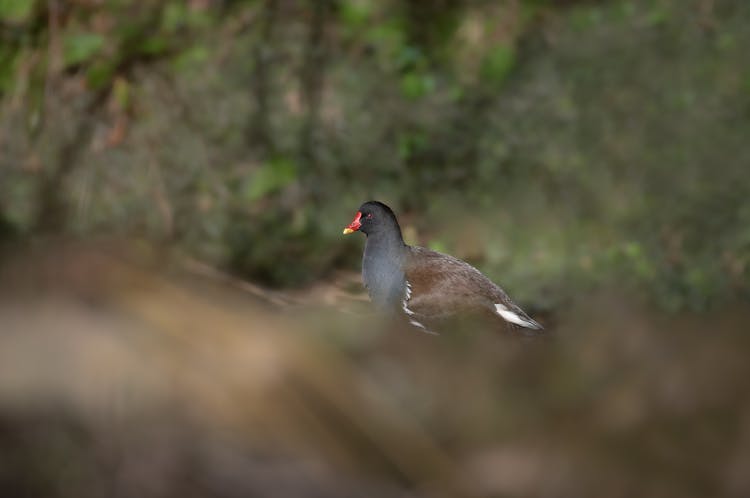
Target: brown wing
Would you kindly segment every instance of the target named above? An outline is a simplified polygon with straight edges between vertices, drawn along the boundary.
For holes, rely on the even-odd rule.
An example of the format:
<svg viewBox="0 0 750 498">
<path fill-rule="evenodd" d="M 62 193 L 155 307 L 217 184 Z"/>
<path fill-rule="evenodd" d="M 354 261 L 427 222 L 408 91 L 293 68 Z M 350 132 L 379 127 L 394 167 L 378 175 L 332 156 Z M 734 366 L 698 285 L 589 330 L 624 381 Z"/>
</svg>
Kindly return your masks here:
<svg viewBox="0 0 750 498">
<path fill-rule="evenodd" d="M 541 327 L 510 299 L 505 292 L 474 267 L 454 257 L 419 247 L 411 247 L 405 266 L 405 274 L 409 288 L 404 310 L 417 317 L 443 318 L 456 313 L 487 310 L 514 324 L 536 329 Z"/>
<path fill-rule="evenodd" d="M 407 303 L 408 309 L 417 314 L 435 317 L 447 316 L 459 312 L 494 308 L 493 300 L 500 289 L 479 271 L 470 265 L 453 257 L 418 247 L 412 247 L 405 266 L 405 275 L 411 290 Z"/>
</svg>

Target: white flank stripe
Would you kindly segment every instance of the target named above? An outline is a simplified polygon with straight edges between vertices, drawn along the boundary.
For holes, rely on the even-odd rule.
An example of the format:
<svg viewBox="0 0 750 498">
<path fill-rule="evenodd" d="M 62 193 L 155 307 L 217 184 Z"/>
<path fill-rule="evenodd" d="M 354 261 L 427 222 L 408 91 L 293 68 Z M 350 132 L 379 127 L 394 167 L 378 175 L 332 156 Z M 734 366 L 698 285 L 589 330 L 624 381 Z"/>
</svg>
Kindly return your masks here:
<svg viewBox="0 0 750 498">
<path fill-rule="evenodd" d="M 411 296 L 411 286 L 410 284 L 407 280 L 406 283 L 405 296 L 402 302 L 402 308 L 405 313 L 410 316 L 414 315 L 414 312 L 409 309 L 407 303 Z"/>
<path fill-rule="evenodd" d="M 410 283 L 407 280 L 406 283 L 405 296 L 402 302 L 402 308 L 405 313 L 409 316 L 416 315 L 413 311 L 409 309 L 407 304 L 412 292 Z M 409 323 L 414 326 L 420 329 L 424 332 L 429 334 L 438 335 L 438 334 L 430 330 L 425 326 L 421 323 L 413 319 L 409 319 Z"/>
<path fill-rule="evenodd" d="M 538 326 L 533 322 L 523 318 L 517 314 L 507 309 L 507 307 L 502 304 L 497 303 L 495 306 L 497 313 L 504 319 L 509 322 L 522 326 L 532 328 L 538 328 Z"/>
</svg>

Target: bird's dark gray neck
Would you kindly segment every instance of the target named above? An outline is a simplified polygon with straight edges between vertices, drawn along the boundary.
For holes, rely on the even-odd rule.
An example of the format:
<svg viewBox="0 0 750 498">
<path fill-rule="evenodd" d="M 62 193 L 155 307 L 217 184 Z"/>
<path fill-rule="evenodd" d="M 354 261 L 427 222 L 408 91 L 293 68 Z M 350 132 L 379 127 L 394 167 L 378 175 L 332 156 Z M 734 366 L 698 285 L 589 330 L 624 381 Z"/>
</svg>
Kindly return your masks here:
<svg viewBox="0 0 750 498">
<path fill-rule="evenodd" d="M 406 284 L 403 266 L 406 257 L 407 247 L 402 238 L 399 230 L 393 230 L 368 234 L 363 257 L 363 279 L 373 303 L 380 308 L 386 310 L 393 310 L 401 307 L 405 296 Z"/>
</svg>

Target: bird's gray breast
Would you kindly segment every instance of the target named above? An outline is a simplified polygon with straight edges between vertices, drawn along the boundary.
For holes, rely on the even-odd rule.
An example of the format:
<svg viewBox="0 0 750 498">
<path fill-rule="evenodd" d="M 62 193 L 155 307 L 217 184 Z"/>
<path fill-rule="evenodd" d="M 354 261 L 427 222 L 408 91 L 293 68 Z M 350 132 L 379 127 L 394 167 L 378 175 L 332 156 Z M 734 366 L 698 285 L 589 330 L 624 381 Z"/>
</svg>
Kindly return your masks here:
<svg viewBox="0 0 750 498">
<path fill-rule="evenodd" d="M 376 306 L 384 310 L 393 310 L 400 309 L 405 295 L 406 287 L 406 279 L 399 259 L 387 259 L 377 254 L 369 254 L 366 250 L 363 260 L 363 280 L 371 299 Z"/>
</svg>

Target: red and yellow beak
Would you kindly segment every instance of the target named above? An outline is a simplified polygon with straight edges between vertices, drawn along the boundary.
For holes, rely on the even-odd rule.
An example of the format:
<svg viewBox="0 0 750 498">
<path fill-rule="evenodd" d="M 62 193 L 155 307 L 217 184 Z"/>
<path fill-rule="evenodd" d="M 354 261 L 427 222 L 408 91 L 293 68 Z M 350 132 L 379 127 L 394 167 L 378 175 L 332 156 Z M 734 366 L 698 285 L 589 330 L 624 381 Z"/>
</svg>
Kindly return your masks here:
<svg viewBox="0 0 750 498">
<path fill-rule="evenodd" d="M 358 211 L 353 221 L 343 230 L 343 234 L 346 235 L 354 232 L 360 229 L 361 225 L 360 218 L 361 220 L 362 213 Z"/>
</svg>

